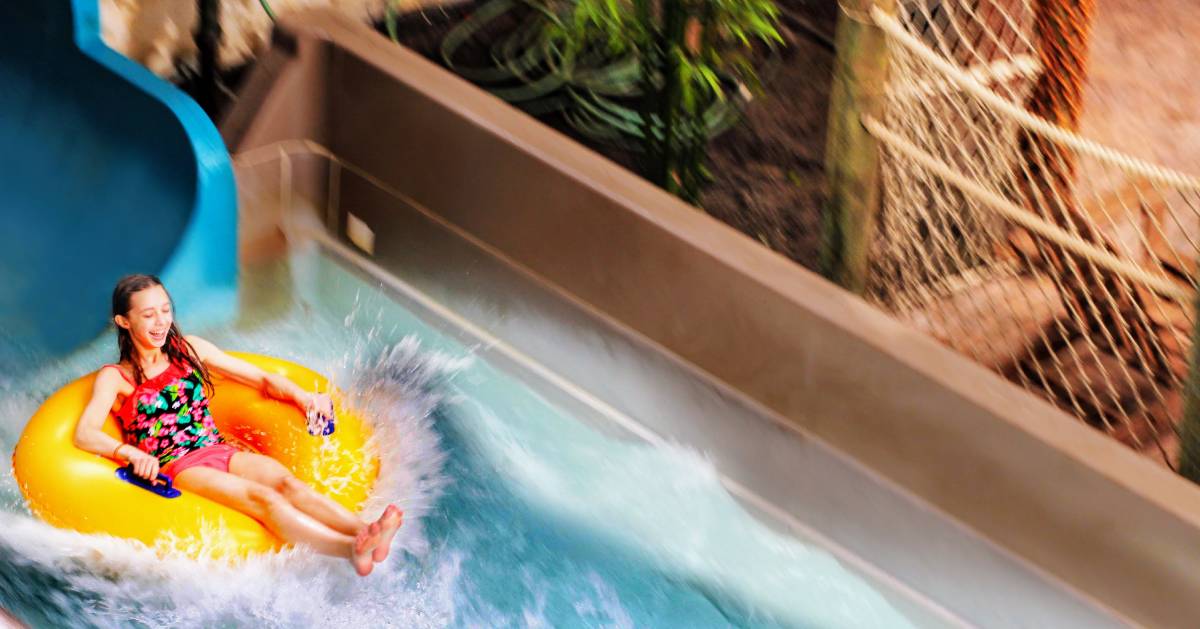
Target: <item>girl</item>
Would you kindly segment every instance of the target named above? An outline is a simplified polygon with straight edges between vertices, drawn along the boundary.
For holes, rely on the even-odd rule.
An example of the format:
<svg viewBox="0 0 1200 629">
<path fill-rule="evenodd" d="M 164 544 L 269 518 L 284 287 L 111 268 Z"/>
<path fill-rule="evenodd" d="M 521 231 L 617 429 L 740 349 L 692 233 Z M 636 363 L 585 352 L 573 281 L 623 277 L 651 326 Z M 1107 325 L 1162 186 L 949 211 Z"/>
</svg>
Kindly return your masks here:
<svg viewBox="0 0 1200 629">
<path fill-rule="evenodd" d="M 402 523 L 402 512 L 390 504 L 376 522 L 368 523 L 296 478 L 286 467 L 268 456 L 239 450 L 224 442 L 209 413 L 207 393 L 211 390 L 210 370 L 255 387 L 280 400 L 289 401 L 304 410 L 332 416 L 332 403 L 328 396 L 307 392 L 288 380 L 225 353 L 209 342 L 194 336 L 183 337 L 173 320 L 171 299 L 159 280 L 152 275 L 130 275 L 119 280 L 112 294 L 112 315 L 116 328 L 121 362 L 103 367 L 97 375 L 91 399 L 84 409 L 73 438 L 76 447 L 131 464 L 136 475 L 152 481 L 160 472 L 170 478 L 177 487 L 215 501 L 253 517 L 286 542 L 307 544 L 320 553 L 349 559 L 360 576 L 369 575 L 375 563 L 386 559 L 392 538 Z M 125 439 L 122 443 L 100 430 L 110 411 L 119 419 Z"/>
</svg>

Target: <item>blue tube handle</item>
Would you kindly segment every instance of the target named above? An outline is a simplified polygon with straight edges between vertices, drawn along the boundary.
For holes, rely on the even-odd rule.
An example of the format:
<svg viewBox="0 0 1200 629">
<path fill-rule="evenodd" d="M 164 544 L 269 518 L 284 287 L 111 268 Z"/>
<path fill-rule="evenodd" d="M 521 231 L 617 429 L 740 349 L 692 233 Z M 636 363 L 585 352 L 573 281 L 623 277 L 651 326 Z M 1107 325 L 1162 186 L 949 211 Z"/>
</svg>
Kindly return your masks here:
<svg viewBox="0 0 1200 629">
<path fill-rule="evenodd" d="M 153 483 L 135 474 L 132 465 L 116 469 L 116 477 L 121 480 L 156 494 L 165 498 L 175 498 L 181 495 L 180 491 L 173 487 L 172 481 L 166 476 L 160 473 L 157 478 Z"/>
<path fill-rule="evenodd" d="M 314 411 L 308 411 L 306 415 L 307 428 L 310 435 L 315 436 L 327 436 L 335 433 L 335 418 L 333 414 L 327 416 L 322 413 L 318 413 Z"/>
</svg>

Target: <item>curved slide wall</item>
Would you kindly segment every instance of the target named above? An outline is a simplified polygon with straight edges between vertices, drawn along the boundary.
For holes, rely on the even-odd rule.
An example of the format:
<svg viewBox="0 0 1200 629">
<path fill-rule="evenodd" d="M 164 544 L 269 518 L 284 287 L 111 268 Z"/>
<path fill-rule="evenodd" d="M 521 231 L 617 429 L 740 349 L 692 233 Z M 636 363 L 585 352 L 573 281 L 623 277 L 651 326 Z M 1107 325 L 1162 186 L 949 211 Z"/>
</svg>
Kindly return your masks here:
<svg viewBox="0 0 1200 629">
<path fill-rule="evenodd" d="M 0 4 L 0 200 L 0 337 L 49 354 L 65 352 L 95 337 L 106 326 L 111 288 L 118 277 L 129 272 L 157 273 L 172 291 L 184 320 L 192 327 L 229 311 L 236 292 L 236 191 L 229 159 L 218 132 L 197 104 L 177 89 L 102 43 L 97 0 L 7 0 Z"/>
</svg>

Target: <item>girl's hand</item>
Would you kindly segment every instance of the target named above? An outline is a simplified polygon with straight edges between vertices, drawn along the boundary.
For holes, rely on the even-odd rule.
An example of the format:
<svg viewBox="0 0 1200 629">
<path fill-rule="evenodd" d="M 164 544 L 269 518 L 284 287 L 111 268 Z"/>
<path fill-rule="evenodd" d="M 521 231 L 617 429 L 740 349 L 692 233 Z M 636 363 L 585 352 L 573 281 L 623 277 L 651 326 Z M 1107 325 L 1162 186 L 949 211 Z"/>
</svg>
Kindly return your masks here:
<svg viewBox="0 0 1200 629">
<path fill-rule="evenodd" d="M 329 395 L 322 393 L 309 393 L 303 405 L 303 409 L 307 415 L 313 413 L 315 413 L 325 418 L 329 418 L 333 417 L 333 408 L 332 401 Z"/>
<path fill-rule="evenodd" d="M 306 394 L 306 401 L 304 405 L 308 432 L 311 436 L 327 436 L 333 432 L 333 423 L 334 419 L 332 402 L 329 395 L 318 393 Z"/>
<path fill-rule="evenodd" d="M 153 483 L 157 478 L 160 466 L 157 458 L 131 446 L 122 449 L 122 453 L 128 455 L 127 461 L 132 466 L 134 474 Z"/>
</svg>

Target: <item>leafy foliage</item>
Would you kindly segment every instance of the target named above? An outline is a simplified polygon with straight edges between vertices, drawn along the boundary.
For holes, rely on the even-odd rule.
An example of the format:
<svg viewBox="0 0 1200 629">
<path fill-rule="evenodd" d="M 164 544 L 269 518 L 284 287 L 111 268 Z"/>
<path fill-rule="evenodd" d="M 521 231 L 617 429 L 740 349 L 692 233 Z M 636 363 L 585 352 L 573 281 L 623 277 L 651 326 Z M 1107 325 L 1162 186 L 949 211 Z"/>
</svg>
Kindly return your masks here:
<svg viewBox="0 0 1200 629">
<path fill-rule="evenodd" d="M 444 38 L 441 50 L 446 65 L 507 101 L 535 115 L 558 112 L 581 133 L 593 139 L 644 153 L 648 177 L 693 204 L 708 176 L 703 164 L 708 140 L 736 123 L 740 107 L 760 85 L 749 55 L 757 41 L 772 46 L 783 42 L 775 25 L 779 13 L 772 0 L 488 0 Z M 469 67 L 457 60 L 462 50 L 471 43 L 490 42 L 487 66 Z"/>
</svg>

